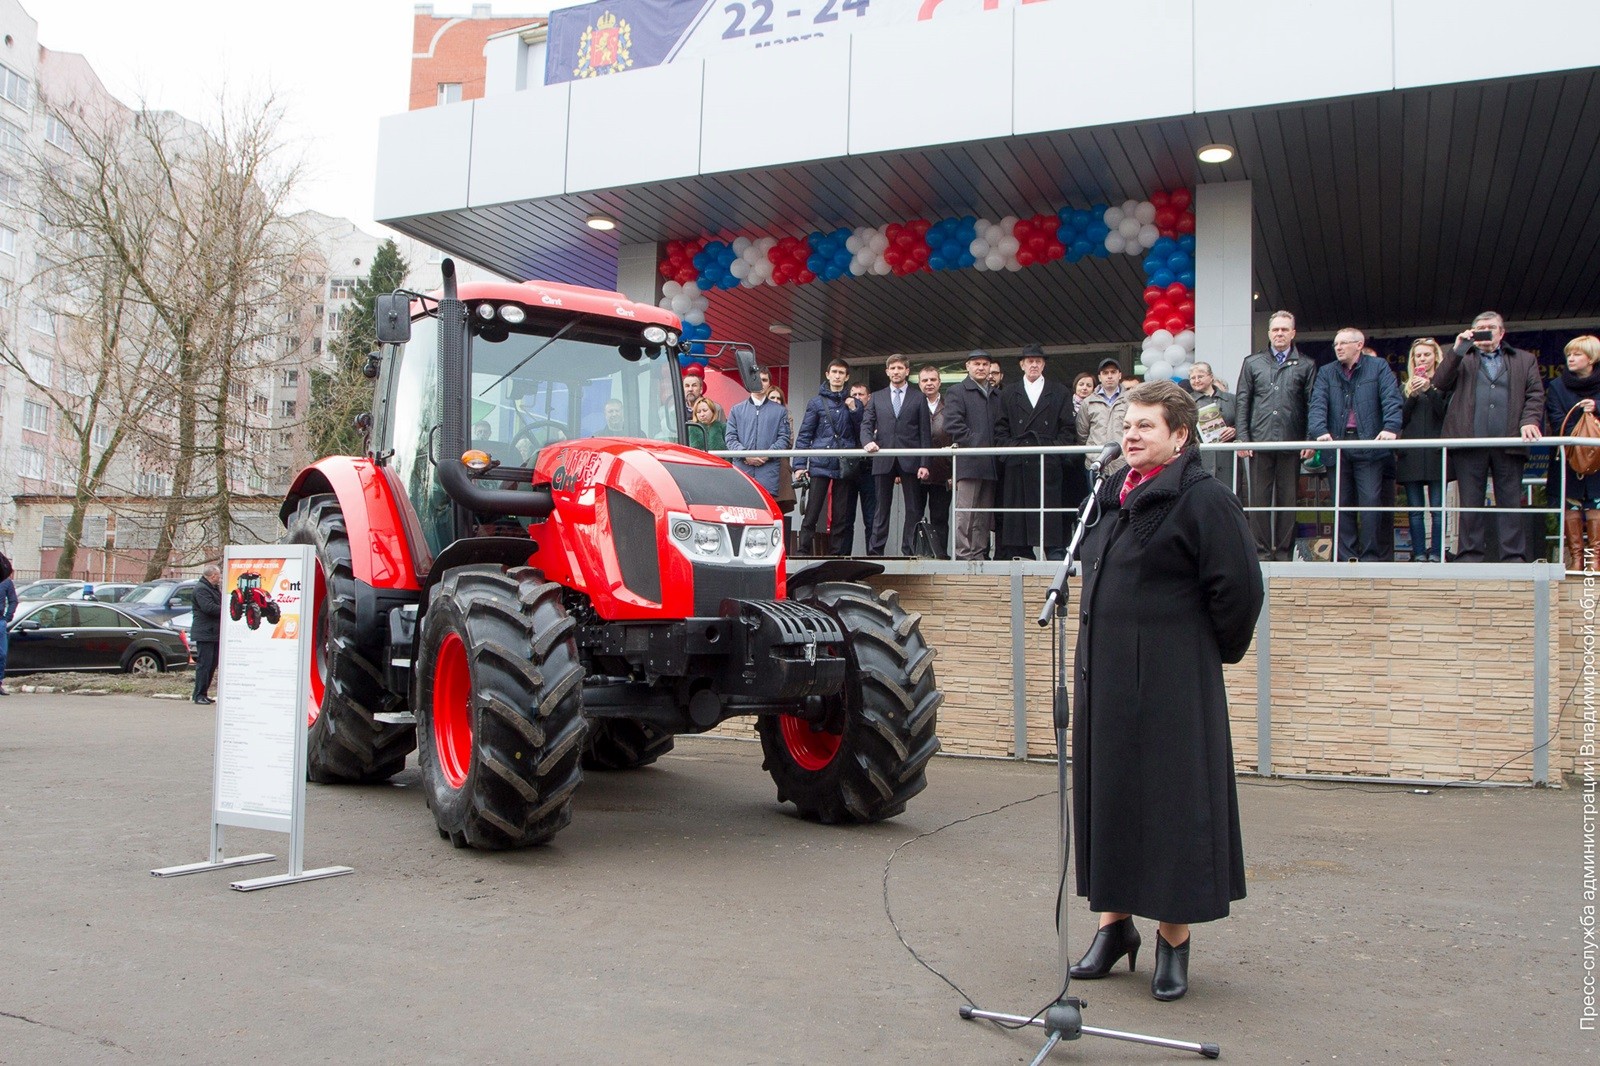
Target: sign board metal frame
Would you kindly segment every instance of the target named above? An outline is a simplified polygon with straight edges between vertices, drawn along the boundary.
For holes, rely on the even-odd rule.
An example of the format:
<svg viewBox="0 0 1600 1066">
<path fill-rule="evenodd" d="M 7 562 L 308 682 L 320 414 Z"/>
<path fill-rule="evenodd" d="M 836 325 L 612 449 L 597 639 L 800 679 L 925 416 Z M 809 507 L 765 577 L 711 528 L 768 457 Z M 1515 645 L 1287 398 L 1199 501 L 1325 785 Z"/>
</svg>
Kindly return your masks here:
<svg viewBox="0 0 1600 1066">
<path fill-rule="evenodd" d="M 233 595 L 240 574 L 264 575 L 271 600 L 293 610 L 275 609 L 267 619 L 257 610 L 236 620 L 226 610 L 221 621 L 209 860 L 150 871 L 154 876 L 169 877 L 272 861 L 276 856 L 267 852 L 227 858 L 224 849 L 226 825 L 289 833 L 289 873 L 232 882 L 234 890 L 249 891 L 352 873 L 352 868 L 338 865 L 306 871 L 303 866 L 304 809 L 307 768 L 306 712 L 316 613 L 313 548 L 306 545 L 228 545 L 223 556 L 223 598 Z"/>
</svg>

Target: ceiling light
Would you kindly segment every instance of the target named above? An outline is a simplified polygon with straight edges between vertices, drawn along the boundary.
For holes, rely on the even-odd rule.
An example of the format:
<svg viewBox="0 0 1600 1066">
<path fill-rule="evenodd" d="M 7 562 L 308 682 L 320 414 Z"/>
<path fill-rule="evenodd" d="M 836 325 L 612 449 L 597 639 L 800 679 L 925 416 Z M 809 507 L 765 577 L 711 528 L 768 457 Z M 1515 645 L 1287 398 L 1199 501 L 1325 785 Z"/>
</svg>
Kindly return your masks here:
<svg viewBox="0 0 1600 1066">
<path fill-rule="evenodd" d="M 792 329 L 787 325 L 774 322 L 769 325 L 769 329 L 772 333 L 780 335 L 787 335 L 792 333 Z"/>
<path fill-rule="evenodd" d="M 584 222 L 587 226 L 598 231 L 610 231 L 615 229 L 618 223 L 614 218 L 600 213 L 595 213 L 587 216 Z"/>
<path fill-rule="evenodd" d="M 1235 153 L 1231 146 L 1219 143 L 1203 145 L 1197 152 L 1197 158 L 1202 162 L 1210 164 L 1222 164 L 1232 159 Z"/>
</svg>

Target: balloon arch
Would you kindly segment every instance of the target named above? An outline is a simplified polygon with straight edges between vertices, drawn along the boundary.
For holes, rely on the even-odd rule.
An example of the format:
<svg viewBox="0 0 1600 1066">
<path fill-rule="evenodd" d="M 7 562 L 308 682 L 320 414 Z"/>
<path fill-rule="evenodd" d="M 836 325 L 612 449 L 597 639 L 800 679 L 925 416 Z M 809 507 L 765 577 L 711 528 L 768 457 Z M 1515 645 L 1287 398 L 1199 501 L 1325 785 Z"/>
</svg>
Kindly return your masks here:
<svg viewBox="0 0 1600 1066">
<path fill-rule="evenodd" d="M 1189 189 L 1153 192 L 1148 199 L 1082 209 L 1069 207 L 1030 217 L 1007 216 L 996 222 L 969 216 L 934 221 L 922 219 L 812 233 L 805 237 L 742 236 L 730 241 L 694 238 L 666 242 L 658 267 L 665 280 L 659 305 L 681 316 L 685 340 L 700 342 L 713 335 L 706 317 L 711 291 L 768 285 L 829 283 L 850 278 L 961 270 L 1014 271 L 1063 259 L 1069 261 L 1122 254 L 1141 258 L 1146 277 L 1143 357 L 1147 377 L 1186 376 L 1194 354 L 1194 217 Z M 705 364 L 709 358 L 697 342 L 681 362 Z"/>
</svg>

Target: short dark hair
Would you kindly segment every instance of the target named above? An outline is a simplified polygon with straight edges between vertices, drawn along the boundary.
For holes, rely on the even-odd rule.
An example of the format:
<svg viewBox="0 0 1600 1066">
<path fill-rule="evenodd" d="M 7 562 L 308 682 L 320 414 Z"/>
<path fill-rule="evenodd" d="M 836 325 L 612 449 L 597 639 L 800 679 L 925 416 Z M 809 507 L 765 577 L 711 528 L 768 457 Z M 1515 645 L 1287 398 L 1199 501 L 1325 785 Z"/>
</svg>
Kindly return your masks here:
<svg viewBox="0 0 1600 1066">
<path fill-rule="evenodd" d="M 909 359 L 904 355 L 899 353 L 895 353 L 888 356 L 885 361 L 885 367 L 891 366 L 897 363 L 905 364 L 909 369 L 910 363 Z"/>
<path fill-rule="evenodd" d="M 1192 395 L 1171 380 L 1161 379 L 1141 383 L 1131 389 L 1126 398 L 1129 407 L 1135 405 L 1160 407 L 1169 430 L 1176 433 L 1180 428 L 1186 430 L 1185 451 L 1199 447 L 1197 407 Z"/>
<path fill-rule="evenodd" d="M 848 372 L 850 368 L 848 363 L 839 358 L 834 358 L 827 364 L 826 371 L 830 371 L 836 367 L 844 369 Z"/>
<path fill-rule="evenodd" d="M 930 364 L 925 364 L 917 369 L 917 376 L 920 377 L 923 373 L 932 372 L 942 378 L 942 374 L 937 366 Z"/>
</svg>

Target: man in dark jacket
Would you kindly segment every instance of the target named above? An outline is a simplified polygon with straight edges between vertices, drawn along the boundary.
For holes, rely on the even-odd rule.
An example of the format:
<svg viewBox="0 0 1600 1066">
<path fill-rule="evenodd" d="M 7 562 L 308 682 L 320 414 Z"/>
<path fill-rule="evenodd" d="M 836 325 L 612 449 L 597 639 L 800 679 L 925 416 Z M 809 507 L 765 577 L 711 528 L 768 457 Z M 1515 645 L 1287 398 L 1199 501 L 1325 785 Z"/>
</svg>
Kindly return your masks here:
<svg viewBox="0 0 1600 1066">
<path fill-rule="evenodd" d="M 1316 364 L 1294 347 L 1295 321 L 1291 313 L 1279 310 L 1269 318 L 1269 348 L 1245 358 L 1236 392 L 1236 431 L 1238 441 L 1276 442 L 1306 439 L 1306 421 Z M 1238 454 L 1249 461 L 1249 503 L 1252 508 L 1283 508 L 1271 511 L 1253 510 L 1249 517 L 1260 560 L 1288 561 L 1292 558 L 1299 464 L 1312 451 L 1242 450 Z"/>
<path fill-rule="evenodd" d="M 937 558 L 948 559 L 950 555 L 950 519 L 953 487 L 951 481 L 952 465 L 949 458 L 935 454 L 928 458 L 929 477 L 927 483 L 927 513 L 931 531 L 932 548 Z M 951 446 L 952 440 L 944 424 L 945 413 L 941 391 L 941 378 L 938 368 L 927 364 L 918 373 L 918 386 L 929 408 L 931 441 L 933 449 L 944 449 Z"/>
<path fill-rule="evenodd" d="M 1042 542 L 1048 559 L 1062 559 L 1065 548 L 1062 493 L 1062 456 L 1003 457 L 1002 513 L 997 545 L 1002 546 L 998 558 L 1035 558 L 1034 547 L 1041 543 L 1040 508 L 1044 508 Z M 1023 348 L 1019 361 L 1024 377 L 1000 390 L 1000 414 L 994 430 L 998 446 L 1026 447 L 1075 445 L 1077 440 L 1071 393 L 1064 385 L 1043 377 L 1045 360 L 1042 348 L 1035 343 Z"/>
<path fill-rule="evenodd" d="M 1471 327 L 1458 334 L 1456 345 L 1443 358 L 1433 378 L 1435 387 L 1451 392 L 1443 424 L 1444 437 L 1517 437 L 1530 444 L 1542 437 L 1544 387 L 1536 356 L 1504 344 L 1504 321 L 1498 313 L 1491 311 L 1478 314 Z M 1521 507 L 1522 475 L 1528 452 L 1521 448 L 1454 449 L 1449 456 L 1459 486 L 1461 511 L 1458 562 L 1485 561 L 1487 515 L 1469 509 L 1486 507 L 1487 482 L 1493 478 L 1496 509 L 1515 509 Z M 1502 562 L 1527 562 L 1526 525 L 1514 516 L 1501 516 L 1499 523 L 1499 555 Z"/>
<path fill-rule="evenodd" d="M 1335 334 L 1336 361 L 1323 366 L 1315 377 L 1306 431 L 1316 440 L 1353 439 L 1386 441 L 1396 439 L 1402 426 L 1402 399 L 1392 371 L 1382 358 L 1363 358 L 1364 334 L 1350 327 Z M 1382 561 L 1386 557 L 1379 540 L 1384 469 L 1393 454 L 1388 449 L 1346 449 L 1336 452 L 1341 513 L 1337 517 L 1338 560 Z"/>
<path fill-rule="evenodd" d="M 930 449 L 931 433 L 928 408 L 919 392 L 908 384 L 910 364 L 904 355 L 894 354 L 885 361 L 891 385 L 870 395 L 863 415 L 860 432 L 861 445 L 869 454 L 884 449 Z M 896 480 L 901 484 L 904 519 L 900 555 L 914 555 L 914 531 L 924 507 L 924 485 L 928 477 L 927 455 L 916 456 L 874 457 L 872 461 L 877 509 L 868 542 L 868 556 L 881 556 L 885 554 L 889 526 L 891 494 Z"/>
<path fill-rule="evenodd" d="M 945 427 L 955 448 L 986 448 L 995 446 L 995 426 L 1000 416 L 1000 400 L 988 385 L 990 358 L 986 351 L 973 350 L 966 359 L 967 377 L 950 388 L 945 395 Z M 982 560 L 988 549 L 998 465 L 991 455 L 965 458 L 958 455 L 954 462 L 955 490 L 955 559 L 960 560 Z"/>
<path fill-rule="evenodd" d="M 796 477 L 809 480 L 807 504 L 800 529 L 800 551 L 814 554 L 848 555 L 853 531 L 848 521 L 851 510 L 852 480 L 841 477 L 841 458 L 823 457 L 812 459 L 797 457 L 792 464 Z M 853 413 L 856 403 L 845 391 L 850 368 L 843 360 L 835 359 L 829 363 L 824 381 L 808 404 L 795 443 L 795 450 L 852 448 L 857 446 Z M 831 499 L 827 532 L 820 537 L 816 532 L 825 503 Z"/>
<path fill-rule="evenodd" d="M 209 564 L 194 587 L 190 638 L 196 649 L 196 661 L 192 701 L 204 705 L 215 702 L 208 694 L 217 661 L 222 605 L 220 590 L 220 567 Z"/>
</svg>

